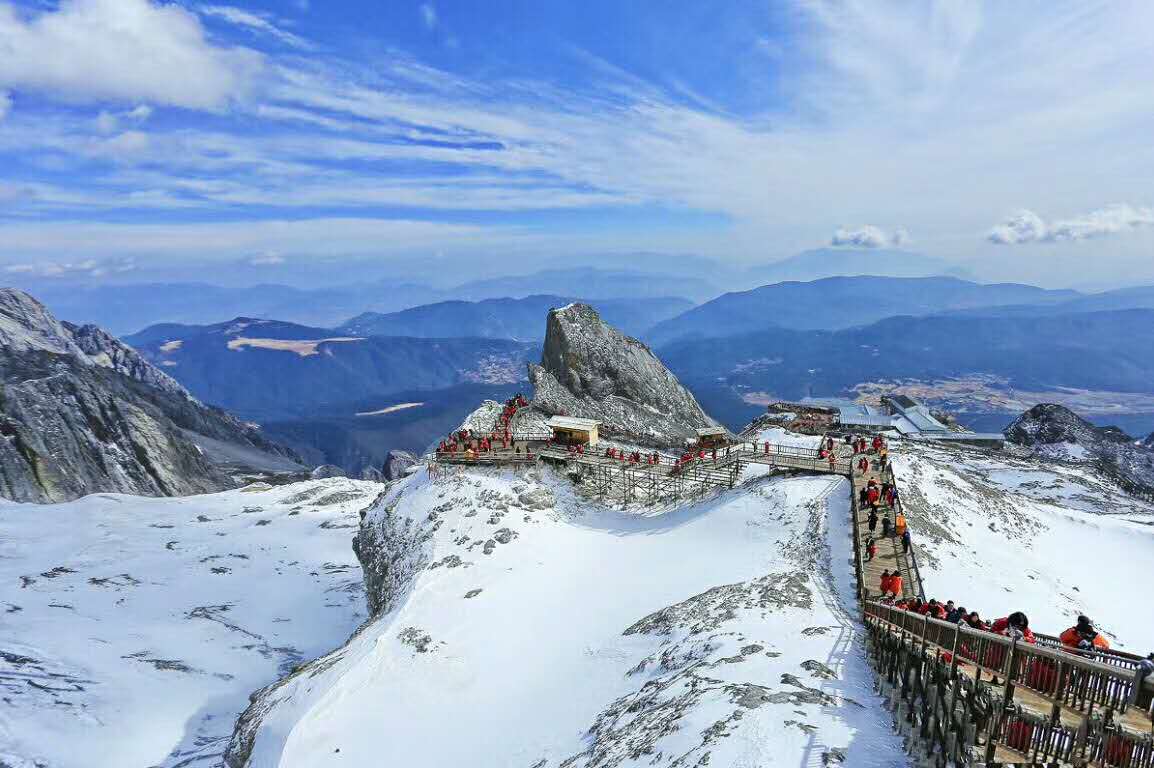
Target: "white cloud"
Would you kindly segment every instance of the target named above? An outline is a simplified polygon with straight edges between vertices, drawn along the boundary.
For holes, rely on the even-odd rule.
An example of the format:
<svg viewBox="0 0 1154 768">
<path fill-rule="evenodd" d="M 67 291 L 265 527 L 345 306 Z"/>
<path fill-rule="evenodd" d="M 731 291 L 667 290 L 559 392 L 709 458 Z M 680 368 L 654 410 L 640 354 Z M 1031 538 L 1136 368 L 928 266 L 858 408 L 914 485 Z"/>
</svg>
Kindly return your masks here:
<svg viewBox="0 0 1154 768">
<path fill-rule="evenodd" d="M 200 7 L 198 11 L 203 15 L 218 18 L 229 23 L 272 38 L 292 47 L 306 50 L 313 47 L 309 42 L 295 34 L 285 30 L 271 21 L 269 17 L 232 6 L 209 5 Z"/>
<path fill-rule="evenodd" d="M 872 225 L 865 225 L 856 229 L 838 228 L 831 239 L 830 245 L 837 247 L 849 247 L 875 249 L 889 246 L 900 247 L 909 242 L 909 232 L 903 228 L 898 228 L 891 234 L 887 234 L 882 228 Z"/>
<path fill-rule="evenodd" d="M 1047 222 L 1034 212 L 1027 210 L 1021 210 L 990 231 L 987 239 L 996 244 L 1019 244 L 1035 242 L 1072 242 L 1119 234 L 1154 225 L 1154 208 L 1133 206 L 1128 204 L 1116 204 L 1070 219 Z"/>
<path fill-rule="evenodd" d="M 419 5 L 419 11 L 421 19 L 427 29 L 432 30 L 438 25 L 438 15 L 435 7 L 430 3 L 426 2 Z"/>
<path fill-rule="evenodd" d="M 7 92 L 0 89 L 0 120 L 3 120 L 8 114 L 11 108 L 11 95 Z"/>
<path fill-rule="evenodd" d="M 101 277 L 110 274 L 119 274 L 136 270 L 136 264 L 134 260 L 121 258 L 110 260 L 86 259 L 74 262 L 46 261 L 10 264 L 2 268 L 4 273 L 42 278 L 92 277 Z"/>
<path fill-rule="evenodd" d="M 273 252 L 265 252 L 252 257 L 247 262 L 249 266 L 278 266 L 286 263 L 286 259 L 280 254 Z"/>
<path fill-rule="evenodd" d="M 197 16 L 175 4 L 158 5 L 146 0 L 64 0 L 57 8 L 31 15 L 20 13 L 8 3 L 0 6 L 0 86 L 44 92 L 71 101 L 143 101 L 199 109 L 218 109 L 247 93 L 263 64 L 260 54 L 241 48 L 224 48 L 208 42 Z"/>
<path fill-rule="evenodd" d="M 116 112 L 102 109 L 95 120 L 95 124 L 98 131 L 103 134 L 112 134 L 119 130 L 122 120 L 137 124 L 145 121 L 152 115 L 152 108 L 143 104 L 126 111 Z"/>
</svg>

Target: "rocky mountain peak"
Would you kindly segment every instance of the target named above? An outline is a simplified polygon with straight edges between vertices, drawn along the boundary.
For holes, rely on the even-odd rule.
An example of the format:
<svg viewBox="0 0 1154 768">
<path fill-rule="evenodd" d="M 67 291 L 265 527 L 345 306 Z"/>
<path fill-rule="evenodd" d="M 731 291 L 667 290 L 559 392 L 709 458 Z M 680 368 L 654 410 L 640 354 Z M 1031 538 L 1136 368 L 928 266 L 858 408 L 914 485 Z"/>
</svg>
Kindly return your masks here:
<svg viewBox="0 0 1154 768">
<path fill-rule="evenodd" d="M 1025 446 L 1048 445 L 1063 443 L 1071 443 L 1089 447 L 1101 441 L 1120 443 L 1130 443 L 1133 439 L 1116 427 L 1097 427 L 1061 404 L 1043 403 L 1035 406 L 1018 417 L 1005 431 L 1008 441 Z"/>
<path fill-rule="evenodd" d="M 0 347 L 14 351 L 43 351 L 58 354 L 76 355 L 80 353 L 68 329 L 48 311 L 46 307 L 30 295 L 16 288 L 0 288 Z"/>
<path fill-rule="evenodd" d="M 1149 441 L 1138 442 L 1117 427 L 1097 427 L 1064 406 L 1053 404 L 1039 404 L 1022 414 L 1004 431 L 1009 442 L 1029 448 L 1033 453 L 1049 458 L 1092 465 L 1130 491 L 1146 495 L 1154 491 L 1154 451 Z"/>
<path fill-rule="evenodd" d="M 535 389 L 534 406 L 545 413 L 577 416 L 601 420 L 604 435 L 619 436 L 648 444 L 677 444 L 694 435 L 696 428 L 716 425 L 694 398 L 645 344 L 620 332 L 602 320 L 596 310 L 585 304 L 575 303 L 549 312 L 541 365 L 530 365 L 529 375 Z"/>
</svg>

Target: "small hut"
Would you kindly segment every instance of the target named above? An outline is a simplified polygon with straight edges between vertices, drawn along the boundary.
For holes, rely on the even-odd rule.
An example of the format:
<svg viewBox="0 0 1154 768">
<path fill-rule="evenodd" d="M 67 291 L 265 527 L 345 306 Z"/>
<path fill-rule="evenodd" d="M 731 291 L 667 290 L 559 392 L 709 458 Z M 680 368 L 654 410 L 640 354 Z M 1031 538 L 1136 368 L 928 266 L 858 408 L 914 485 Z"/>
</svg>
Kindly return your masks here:
<svg viewBox="0 0 1154 768">
<path fill-rule="evenodd" d="M 561 416 L 553 416 L 548 420 L 547 425 L 552 431 L 553 441 L 560 444 L 569 445 L 582 445 L 593 446 L 597 444 L 599 437 L 598 433 L 600 422 L 596 420 L 575 417 Z"/>
<path fill-rule="evenodd" d="M 696 443 L 699 448 L 708 450 L 713 448 L 722 447 L 728 443 L 728 432 L 723 426 L 696 428 Z"/>
</svg>

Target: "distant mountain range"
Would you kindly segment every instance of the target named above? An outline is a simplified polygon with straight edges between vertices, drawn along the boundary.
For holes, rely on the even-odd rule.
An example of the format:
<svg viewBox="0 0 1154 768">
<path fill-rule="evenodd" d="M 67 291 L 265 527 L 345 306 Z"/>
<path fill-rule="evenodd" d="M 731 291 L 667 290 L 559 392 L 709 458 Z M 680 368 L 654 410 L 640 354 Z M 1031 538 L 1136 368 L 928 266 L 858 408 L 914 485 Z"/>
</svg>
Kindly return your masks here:
<svg viewBox="0 0 1154 768">
<path fill-rule="evenodd" d="M 575 293 L 587 300 L 598 299 L 619 299 L 683 297 L 696 301 L 702 301 L 716 296 L 719 290 L 715 285 L 699 278 L 631 269 L 624 265 L 621 269 L 601 269 L 589 267 L 578 267 L 570 269 L 549 269 L 526 275 L 506 276 L 464 284 L 452 291 L 453 297 L 471 300 L 506 297 L 519 298 L 539 294 Z"/>
<path fill-rule="evenodd" d="M 762 391 L 783 398 L 843 396 L 859 382 L 902 379 L 934 380 L 989 372 L 1008 379 L 1012 386 L 1040 390 L 1059 386 L 1122 392 L 1154 393 L 1154 310 L 1138 309 L 1035 317 L 979 317 L 961 316 L 891 317 L 870 325 L 835 331 L 776 328 L 722 338 L 683 339 L 657 349 L 660 356 L 682 380 L 712 387 L 720 381 L 741 391 Z"/>
<path fill-rule="evenodd" d="M 520 299 L 537 295 L 574 295 L 585 301 L 662 299 L 677 307 L 681 296 L 698 302 L 715 296 L 720 290 L 698 278 L 662 275 L 627 269 L 584 268 L 545 270 L 531 274 L 470 282 L 448 289 L 402 280 L 365 281 L 337 287 L 305 289 L 275 284 L 264 284 L 238 288 L 188 282 L 135 284 L 86 285 L 40 282 L 34 291 L 56 315 L 74 322 L 97 324 L 117 335 L 131 334 L 158 323 L 213 324 L 238 316 L 272 319 L 317 327 L 334 327 L 366 312 L 389 314 L 416 307 L 449 301 L 473 301 L 504 298 Z"/>
<path fill-rule="evenodd" d="M 476 302 L 448 301 L 416 307 L 393 313 L 364 313 L 337 327 L 337 332 L 358 335 L 379 335 L 433 338 L 475 337 L 539 341 L 545 336 L 545 317 L 549 310 L 573 303 L 575 299 L 552 295 L 533 295 L 518 299 L 507 298 L 489 299 Z M 588 302 L 598 310 L 606 321 L 630 335 L 640 336 L 658 323 L 678 315 L 693 307 L 693 302 L 678 298 L 641 298 L 637 299 L 605 299 Z"/>
<path fill-rule="evenodd" d="M 898 277 L 919 277 L 940 276 L 969 277 L 964 270 L 941 259 L 898 249 L 826 248 L 805 251 L 780 261 L 751 267 L 747 273 L 748 278 L 758 285 L 786 281 L 811 281 L 829 277 L 863 275 Z"/>
<path fill-rule="evenodd" d="M 734 336 L 774 327 L 835 330 L 873 322 L 896 315 L 929 315 L 949 310 L 1021 304 L 1051 305 L 1078 298 L 1082 295 L 1070 290 L 1048 290 L 1021 284 L 980 284 L 949 277 L 904 278 L 861 276 L 828 278 L 807 282 L 782 282 L 745 291 L 725 294 L 657 325 L 645 337 L 658 347 L 680 339 Z"/>
<path fill-rule="evenodd" d="M 380 409 L 390 405 L 387 395 L 404 391 L 443 389 L 463 384 L 514 385 L 526 379 L 526 363 L 537 356 L 539 345 L 508 340 L 468 338 L 444 339 L 347 335 L 332 330 L 269 320 L 238 318 L 229 322 L 203 326 L 163 324 L 126 338 L 145 357 L 181 382 L 200 398 L 259 421 L 296 418 L 355 401 L 381 397 Z"/>
</svg>

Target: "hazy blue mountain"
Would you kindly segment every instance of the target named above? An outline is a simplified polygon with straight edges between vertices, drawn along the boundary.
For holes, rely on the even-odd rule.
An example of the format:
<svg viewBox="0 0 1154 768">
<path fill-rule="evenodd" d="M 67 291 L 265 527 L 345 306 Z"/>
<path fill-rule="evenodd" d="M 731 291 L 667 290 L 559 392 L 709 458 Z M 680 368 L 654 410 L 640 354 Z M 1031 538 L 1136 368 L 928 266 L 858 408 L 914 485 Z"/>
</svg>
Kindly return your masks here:
<svg viewBox="0 0 1154 768">
<path fill-rule="evenodd" d="M 832 330 L 870 323 L 894 315 L 926 315 L 953 309 L 1019 304 L 1055 303 L 1080 296 L 1076 292 L 1048 290 L 1021 284 L 980 284 L 949 277 L 903 278 L 862 276 L 826 278 L 809 282 L 781 282 L 745 291 L 724 294 L 654 327 L 645 338 L 656 346 L 684 338 L 733 336 L 773 327 Z"/>
<path fill-rule="evenodd" d="M 519 299 L 504 298 L 483 300 L 478 302 L 448 301 L 411 308 L 393 313 L 362 313 L 337 328 L 338 332 L 362 335 L 380 335 L 437 338 L 474 337 L 541 341 L 545 333 L 545 318 L 549 310 L 572 303 L 575 299 L 554 295 L 534 295 Z M 585 302 L 597 308 L 606 321 L 630 335 L 639 336 L 660 322 L 692 308 L 692 302 L 679 298 L 643 298 L 639 299 L 606 299 Z"/>
<path fill-rule="evenodd" d="M 473 300 L 504 297 L 521 298 L 537 294 L 550 294 L 578 292 L 583 296 L 593 296 L 607 299 L 661 298 L 675 296 L 700 301 L 716 296 L 719 292 L 715 286 L 698 278 L 665 273 L 649 272 L 632 268 L 628 261 L 624 260 L 619 270 L 582 267 L 567 269 L 549 269 L 526 275 L 498 277 L 466 283 L 450 291 L 454 298 Z"/>
<path fill-rule="evenodd" d="M 468 338 L 448 339 L 425 339 L 398 337 L 357 337 L 328 330 L 276 321 L 241 318 L 210 326 L 163 325 L 125 339 L 146 357 L 204 401 L 227 408 L 255 421 L 294 418 L 339 404 L 387 396 L 400 391 L 441 389 L 463 384 L 514 385 L 526 377 L 526 363 L 538 355 L 539 345 L 505 340 Z M 382 401 L 381 409 L 393 403 Z"/>
<path fill-rule="evenodd" d="M 1054 304 L 1013 304 L 975 309 L 956 310 L 952 314 L 978 315 L 1003 317 L 1012 316 L 1034 316 L 1134 309 L 1154 309 L 1154 286 L 1140 286 L 1089 294 L 1080 294 L 1073 298 Z"/>
<path fill-rule="evenodd" d="M 273 283 L 236 288 L 199 283 L 162 283 L 110 285 L 44 284 L 36 292 L 54 313 L 72 322 L 98 324 L 115 334 L 124 335 L 161 322 L 193 324 L 216 323 L 236 316 L 269 317 L 310 325 L 331 326 L 366 310 L 389 312 L 442 299 L 446 295 L 428 286 L 410 283 L 379 281 L 341 287 L 307 290 Z"/>
<path fill-rule="evenodd" d="M 916 277 L 939 276 L 969 277 L 964 270 L 942 259 L 899 249 L 862 249 L 833 247 L 808 250 L 783 260 L 751 267 L 747 273 L 747 279 L 758 284 L 786 281 L 807 281 L 837 276 L 872 275 L 898 277 Z"/>
<path fill-rule="evenodd" d="M 657 353 L 681 379 L 703 386 L 713 386 L 719 381 L 742 390 L 769 392 L 781 398 L 843 395 L 860 382 L 911 378 L 929 380 L 985 373 L 1003 376 L 1016 388 L 1039 389 L 1067 387 L 1126 392 L 1154 393 L 1154 310 L 1127 310 L 1121 311 L 1034 317 L 979 317 L 957 316 L 893 317 L 871 325 L 836 331 L 809 331 L 779 328 L 725 338 L 681 340 L 660 348 Z"/>
</svg>

